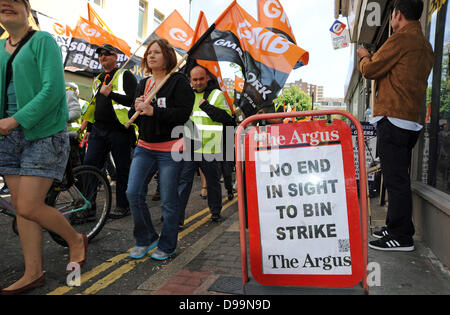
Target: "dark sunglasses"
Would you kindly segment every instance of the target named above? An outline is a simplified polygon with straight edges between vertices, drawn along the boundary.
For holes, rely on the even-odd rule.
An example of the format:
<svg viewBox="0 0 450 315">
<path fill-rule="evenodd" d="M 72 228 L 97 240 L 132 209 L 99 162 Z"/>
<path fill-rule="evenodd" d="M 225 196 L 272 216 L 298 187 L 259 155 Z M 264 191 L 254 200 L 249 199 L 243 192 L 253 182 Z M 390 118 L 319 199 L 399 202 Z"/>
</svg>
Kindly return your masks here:
<svg viewBox="0 0 450 315">
<path fill-rule="evenodd" d="M 99 57 L 104 56 L 111 56 L 115 55 L 115 54 L 108 51 L 103 51 L 99 53 L 98 52 Z"/>
</svg>

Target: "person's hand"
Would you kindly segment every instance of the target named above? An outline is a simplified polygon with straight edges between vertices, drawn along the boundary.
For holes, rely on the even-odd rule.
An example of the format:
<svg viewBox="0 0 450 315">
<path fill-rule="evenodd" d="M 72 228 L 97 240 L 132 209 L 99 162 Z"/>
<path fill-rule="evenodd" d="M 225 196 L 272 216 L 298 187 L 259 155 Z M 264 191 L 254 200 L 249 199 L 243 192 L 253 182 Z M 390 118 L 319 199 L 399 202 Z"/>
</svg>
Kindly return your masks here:
<svg viewBox="0 0 450 315">
<path fill-rule="evenodd" d="M 108 97 L 112 91 L 112 85 L 110 84 L 106 85 L 102 85 L 100 91 L 100 93 L 106 97 Z"/>
<path fill-rule="evenodd" d="M 12 117 L 8 117 L 10 118 L 0 119 L 0 135 L 6 136 L 7 135 L 11 134 L 14 129 L 19 126 L 19 123 Z"/>
<path fill-rule="evenodd" d="M 200 106 L 205 102 L 207 101 L 205 99 L 201 99 L 199 102 L 199 106 Z"/>
<path fill-rule="evenodd" d="M 86 132 L 84 136 L 83 137 L 83 142 L 84 142 L 88 141 L 90 134 L 90 132 Z"/>
<path fill-rule="evenodd" d="M 83 121 L 80 127 L 79 132 L 81 133 L 86 129 L 88 122 L 88 121 L 83 120 Z"/>
<path fill-rule="evenodd" d="M 141 96 L 136 98 L 135 101 L 134 106 L 136 111 L 138 111 L 137 107 L 139 104 L 144 103 L 145 99 L 143 95 Z"/>
<path fill-rule="evenodd" d="M 357 54 L 360 59 L 366 56 L 371 56 L 371 54 L 365 47 L 361 46 L 359 49 L 358 47 Z"/>
<path fill-rule="evenodd" d="M 149 105 L 151 104 L 146 104 L 144 101 L 137 103 L 137 99 L 136 101 L 135 106 L 136 111 L 140 112 L 140 115 L 153 116 L 154 110 L 153 106 Z"/>
</svg>

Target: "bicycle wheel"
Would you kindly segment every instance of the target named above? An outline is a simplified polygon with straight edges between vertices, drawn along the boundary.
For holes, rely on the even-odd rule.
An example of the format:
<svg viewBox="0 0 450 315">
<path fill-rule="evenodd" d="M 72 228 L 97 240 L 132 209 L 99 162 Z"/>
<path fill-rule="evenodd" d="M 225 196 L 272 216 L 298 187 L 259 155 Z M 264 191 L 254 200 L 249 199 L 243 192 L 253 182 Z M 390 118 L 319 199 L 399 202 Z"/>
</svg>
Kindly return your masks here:
<svg viewBox="0 0 450 315">
<path fill-rule="evenodd" d="M 78 233 L 86 234 L 89 241 L 93 239 L 101 230 L 106 222 L 111 208 L 111 188 L 109 182 L 104 174 L 95 167 L 86 165 L 82 165 L 74 168 L 72 171 L 74 182 L 68 189 L 53 189 L 49 195 L 48 204 L 60 211 L 70 223 Z M 50 232 L 51 237 L 58 243 L 67 247 L 67 243 L 57 234 Z"/>
</svg>

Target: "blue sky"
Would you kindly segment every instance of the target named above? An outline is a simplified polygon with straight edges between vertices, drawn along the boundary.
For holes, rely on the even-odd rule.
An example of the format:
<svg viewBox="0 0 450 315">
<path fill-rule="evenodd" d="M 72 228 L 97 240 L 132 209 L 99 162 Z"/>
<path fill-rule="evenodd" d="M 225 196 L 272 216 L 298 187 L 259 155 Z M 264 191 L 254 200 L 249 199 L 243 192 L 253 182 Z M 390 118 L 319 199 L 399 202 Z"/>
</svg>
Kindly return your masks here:
<svg viewBox="0 0 450 315">
<path fill-rule="evenodd" d="M 338 50 L 333 49 L 331 41 L 331 34 L 329 30 L 334 21 L 334 0 L 279 0 L 288 16 L 298 45 L 309 52 L 310 56 L 309 65 L 292 71 L 287 82 L 292 82 L 300 79 L 312 84 L 324 86 L 324 91 L 325 97 L 344 97 L 344 86 L 348 71 L 350 55 L 350 48 L 346 48 Z M 201 9 L 205 14 L 209 24 L 213 23 L 233 0 L 192 0 L 191 21 L 192 28 L 194 28 Z M 238 0 L 239 5 L 242 7 L 257 20 L 257 13 L 256 0 Z M 232 72 L 222 69 L 224 77 L 231 77 Z"/>
</svg>

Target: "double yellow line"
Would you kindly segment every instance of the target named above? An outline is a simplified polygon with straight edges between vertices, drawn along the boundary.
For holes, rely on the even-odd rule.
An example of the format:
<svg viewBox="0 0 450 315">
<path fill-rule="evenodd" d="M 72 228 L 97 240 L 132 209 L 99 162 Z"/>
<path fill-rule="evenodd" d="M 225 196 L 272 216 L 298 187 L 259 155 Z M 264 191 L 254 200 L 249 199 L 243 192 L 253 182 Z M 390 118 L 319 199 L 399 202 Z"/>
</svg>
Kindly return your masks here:
<svg viewBox="0 0 450 315">
<path fill-rule="evenodd" d="M 119 279 L 124 275 L 134 269 L 137 265 L 150 259 L 150 255 L 157 249 L 154 249 L 144 258 L 137 260 L 132 260 L 116 269 L 98 281 L 81 293 L 84 294 L 95 294 L 104 289 Z M 91 270 L 81 275 L 81 286 L 101 273 L 113 267 L 129 256 L 130 248 L 126 253 L 120 254 L 110 259 Z M 209 214 L 194 224 L 181 231 L 178 235 L 178 240 L 180 240 L 210 220 L 211 215 Z M 62 286 L 47 294 L 49 295 L 63 295 L 78 287 Z M 209 212 L 209 208 L 205 208 L 194 215 L 185 220 L 184 224 L 187 224 Z M 238 201 L 235 198 L 222 207 L 222 212 Z M 225 197 L 223 201 L 228 200 Z"/>
</svg>

